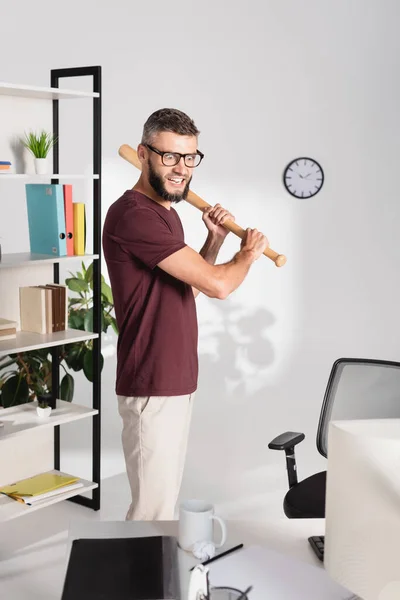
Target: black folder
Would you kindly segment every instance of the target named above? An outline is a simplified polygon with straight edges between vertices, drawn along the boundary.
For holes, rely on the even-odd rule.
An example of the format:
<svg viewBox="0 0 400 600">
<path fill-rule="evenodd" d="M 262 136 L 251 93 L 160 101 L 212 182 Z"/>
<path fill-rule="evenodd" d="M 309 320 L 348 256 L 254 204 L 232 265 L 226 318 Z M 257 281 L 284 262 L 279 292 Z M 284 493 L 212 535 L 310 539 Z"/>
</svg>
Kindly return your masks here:
<svg viewBox="0 0 400 600">
<path fill-rule="evenodd" d="M 61 600 L 180 600 L 178 560 L 178 548 L 176 538 L 168 536 L 153 536 L 155 537 L 78 539 L 73 541 Z"/>
</svg>

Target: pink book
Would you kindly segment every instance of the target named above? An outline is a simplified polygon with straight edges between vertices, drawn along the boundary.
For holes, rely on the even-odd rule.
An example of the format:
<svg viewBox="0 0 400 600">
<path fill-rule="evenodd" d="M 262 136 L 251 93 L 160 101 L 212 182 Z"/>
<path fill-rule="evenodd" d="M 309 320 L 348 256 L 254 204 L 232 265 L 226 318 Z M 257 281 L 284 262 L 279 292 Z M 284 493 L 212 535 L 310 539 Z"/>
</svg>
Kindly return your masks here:
<svg viewBox="0 0 400 600">
<path fill-rule="evenodd" d="M 74 255 L 73 225 L 73 215 L 72 192 L 72 184 L 63 184 L 64 194 L 64 207 L 65 211 L 66 233 L 67 255 L 70 256 Z"/>
</svg>

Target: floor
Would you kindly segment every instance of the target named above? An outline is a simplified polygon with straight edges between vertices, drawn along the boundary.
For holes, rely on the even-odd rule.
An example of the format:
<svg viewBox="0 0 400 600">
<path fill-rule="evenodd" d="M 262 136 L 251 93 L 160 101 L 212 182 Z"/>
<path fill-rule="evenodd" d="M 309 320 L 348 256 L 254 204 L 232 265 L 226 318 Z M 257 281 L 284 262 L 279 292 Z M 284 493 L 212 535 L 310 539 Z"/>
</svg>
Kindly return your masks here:
<svg viewBox="0 0 400 600">
<path fill-rule="evenodd" d="M 46 508 L 2 525 L 0 529 L 0 597 L 15 600 L 60 600 L 66 565 L 66 543 L 71 522 L 82 519 L 107 520 L 124 520 L 129 501 L 130 495 L 122 457 L 119 453 L 105 461 L 107 476 L 102 480 L 101 499 L 101 509 L 96 512 L 67 501 Z M 272 494 L 258 495 L 247 489 L 237 489 L 233 500 L 228 501 L 224 493 L 219 501 L 212 492 L 204 490 L 203 497 L 212 498 L 218 513 L 227 518 L 259 519 L 264 517 L 282 516 L 281 509 L 282 491 L 276 491 Z M 192 497 L 198 491 L 199 481 L 191 481 L 187 475 L 182 484 L 181 497 Z M 117 474 L 111 475 L 112 470 Z"/>
</svg>

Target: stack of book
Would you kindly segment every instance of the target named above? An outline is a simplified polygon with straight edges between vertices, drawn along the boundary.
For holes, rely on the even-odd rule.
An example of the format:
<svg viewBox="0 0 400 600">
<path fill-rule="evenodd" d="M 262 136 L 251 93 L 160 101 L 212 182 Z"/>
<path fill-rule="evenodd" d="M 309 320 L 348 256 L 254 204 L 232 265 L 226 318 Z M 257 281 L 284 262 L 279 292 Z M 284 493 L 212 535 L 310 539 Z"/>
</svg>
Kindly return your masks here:
<svg viewBox="0 0 400 600">
<path fill-rule="evenodd" d="M 0 174 L 4 174 L 12 172 L 11 171 L 11 162 L 7 161 L 0 161 Z"/>
<path fill-rule="evenodd" d="M 21 331 L 26 331 L 43 334 L 52 333 L 67 330 L 68 317 L 67 285 L 52 284 L 19 287 L 20 319 Z"/>
<path fill-rule="evenodd" d="M 84 484 L 76 477 L 66 474 L 62 475 L 57 473 L 50 473 L 46 472 L 17 482 L 7 486 L 0 488 L 0 493 L 5 495 L 23 504 L 32 505 L 41 500 L 62 494 L 68 491 L 82 487 Z"/>
<path fill-rule="evenodd" d="M 16 338 L 17 326 L 17 322 L 9 320 L 4 318 L 0 318 L 0 341 L 3 341 Z"/>
<path fill-rule="evenodd" d="M 86 248 L 86 226 L 85 203 L 72 201 L 73 192 L 71 184 L 25 184 L 30 244 L 30 253 L 60 256 L 84 255 Z"/>
</svg>

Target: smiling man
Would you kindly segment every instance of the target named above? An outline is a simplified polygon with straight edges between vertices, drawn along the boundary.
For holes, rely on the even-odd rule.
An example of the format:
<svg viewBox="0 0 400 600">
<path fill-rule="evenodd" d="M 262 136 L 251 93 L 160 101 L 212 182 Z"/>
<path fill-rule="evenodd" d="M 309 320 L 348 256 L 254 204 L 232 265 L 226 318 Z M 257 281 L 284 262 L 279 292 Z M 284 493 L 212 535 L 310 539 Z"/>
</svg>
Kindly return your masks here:
<svg viewBox="0 0 400 600">
<path fill-rule="evenodd" d="M 218 204 L 202 213 L 208 233 L 204 247 L 198 253 L 185 243 L 183 227 L 174 205 L 187 198 L 194 168 L 199 166 L 204 157 L 198 148 L 198 130 L 192 119 L 177 109 L 161 109 L 152 114 L 145 123 L 141 142 L 137 150 L 143 168 L 138 182 L 111 205 L 107 213 L 103 230 L 103 247 L 112 289 L 118 329 L 116 388 L 119 413 L 123 422 L 122 441 L 132 500 L 126 516 L 127 520 L 173 520 L 183 472 L 192 408 L 198 381 L 198 334 L 195 297 L 201 292 L 211 298 L 224 299 L 242 283 L 254 261 L 258 259 L 268 245 L 268 240 L 257 230 L 247 230 L 239 252 L 227 264 L 215 265 L 216 258 L 228 231 L 223 225 L 226 219 L 235 219 L 230 213 Z"/>
</svg>

